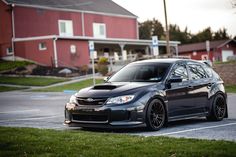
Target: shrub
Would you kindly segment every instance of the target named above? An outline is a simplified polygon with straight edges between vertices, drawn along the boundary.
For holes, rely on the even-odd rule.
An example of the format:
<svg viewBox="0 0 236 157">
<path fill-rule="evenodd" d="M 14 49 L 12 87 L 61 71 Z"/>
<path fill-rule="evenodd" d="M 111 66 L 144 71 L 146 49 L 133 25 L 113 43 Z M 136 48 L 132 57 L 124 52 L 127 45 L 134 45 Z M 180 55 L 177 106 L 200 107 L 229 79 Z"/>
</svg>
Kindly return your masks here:
<svg viewBox="0 0 236 157">
<path fill-rule="evenodd" d="M 88 74 L 89 69 L 88 65 L 84 65 L 80 67 L 81 73 L 84 74 Z"/>
<path fill-rule="evenodd" d="M 104 57 L 101 57 L 98 62 L 97 68 L 99 73 L 103 75 L 103 76 L 107 74 L 108 72 L 108 59 Z"/>
</svg>

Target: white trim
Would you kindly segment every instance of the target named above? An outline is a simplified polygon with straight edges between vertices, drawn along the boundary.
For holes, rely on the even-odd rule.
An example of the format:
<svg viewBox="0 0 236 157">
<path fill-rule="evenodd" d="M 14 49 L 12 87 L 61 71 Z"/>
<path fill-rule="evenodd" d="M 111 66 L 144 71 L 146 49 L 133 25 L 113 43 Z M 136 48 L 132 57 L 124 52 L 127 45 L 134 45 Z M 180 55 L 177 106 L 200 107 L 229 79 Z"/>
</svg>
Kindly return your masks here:
<svg viewBox="0 0 236 157">
<path fill-rule="evenodd" d="M 59 34 L 61 36 L 73 36 L 74 35 L 73 26 L 73 21 L 71 20 L 60 20 L 59 18 L 58 22 Z M 64 23 L 65 25 L 65 30 L 66 32 L 64 33 L 61 32 L 61 23 Z M 71 27 L 72 28 L 68 28 L 69 24 Z M 67 32 L 68 30 L 71 30 L 71 32 Z"/>
<path fill-rule="evenodd" d="M 85 30 L 84 17 L 84 12 L 81 12 L 81 17 L 82 31 L 82 36 L 85 36 Z"/>
<path fill-rule="evenodd" d="M 40 42 L 39 45 L 39 50 L 42 51 L 47 50 L 46 42 Z M 44 43 L 45 47 L 42 47 Z"/>
<path fill-rule="evenodd" d="M 106 30 L 106 24 L 104 23 L 98 23 L 94 22 L 93 25 L 93 36 L 94 38 L 98 38 L 105 39 L 106 37 L 106 33 L 107 35 Z M 104 34 L 101 34 L 100 30 L 101 26 L 103 28 Z M 97 28 L 99 32 L 96 32 L 96 30 Z"/>
<path fill-rule="evenodd" d="M 7 1 L 3 0 L 2 1 L 7 5 L 9 5 L 9 3 Z"/>
<path fill-rule="evenodd" d="M 152 43 L 152 40 L 144 40 L 130 39 L 112 38 L 100 39 L 92 37 L 82 36 L 65 37 L 56 35 L 51 35 L 47 36 L 39 36 L 35 37 L 21 38 L 17 38 L 13 41 L 15 42 L 28 41 L 36 40 L 49 39 L 57 38 L 58 39 L 64 39 L 81 40 L 90 40 L 95 42 L 96 43 L 105 43 L 105 42 L 109 44 L 117 44 L 118 42 L 120 43 L 129 44 L 133 43 L 131 44 L 150 45 L 151 47 Z M 176 46 L 182 42 L 176 41 L 170 41 L 171 46 Z M 166 41 L 162 40 L 159 40 L 158 43 L 159 46 L 164 46 L 166 45 Z"/>
<path fill-rule="evenodd" d="M 15 42 L 27 41 L 38 40 L 48 39 L 52 39 L 58 37 L 55 35 L 49 35 L 47 36 L 41 36 L 33 37 L 19 38 L 15 38 L 14 41 Z"/>
<path fill-rule="evenodd" d="M 54 62 L 56 69 L 58 66 L 58 62 L 57 49 L 57 45 L 56 44 L 57 38 L 54 38 L 53 42 L 54 54 Z"/>
<path fill-rule="evenodd" d="M 136 31 L 137 39 L 139 39 L 139 25 L 137 19 L 136 21 Z"/>
<path fill-rule="evenodd" d="M 88 11 L 84 11 L 73 9 L 69 9 L 55 8 L 43 6 L 35 5 L 20 4 L 16 4 L 14 5 L 25 7 L 35 8 L 44 9 L 50 10 L 65 11 L 76 12 L 80 12 L 80 13 L 82 12 L 90 14 L 104 15 L 108 16 L 121 17 L 128 18 L 132 18 L 136 19 L 139 17 L 135 16 L 123 15 L 119 14 L 107 13 L 102 12 Z"/>
<path fill-rule="evenodd" d="M 236 42 L 234 41 L 236 40 L 230 39 L 226 41 L 225 42 L 218 46 L 216 47 L 218 48 L 222 47 L 232 41 Z"/>
<path fill-rule="evenodd" d="M 11 14 L 12 18 L 11 21 L 12 19 L 12 42 L 11 40 L 12 46 L 12 51 L 13 61 L 15 61 L 15 50 L 14 46 L 15 32 L 15 26 L 14 11 L 14 6 L 16 5 L 12 4 L 12 10 Z"/>
<path fill-rule="evenodd" d="M 9 55 L 13 55 L 13 49 L 10 53 L 9 48 L 13 48 L 12 47 L 8 47 L 7 49 L 6 47 L 6 54 Z"/>
</svg>

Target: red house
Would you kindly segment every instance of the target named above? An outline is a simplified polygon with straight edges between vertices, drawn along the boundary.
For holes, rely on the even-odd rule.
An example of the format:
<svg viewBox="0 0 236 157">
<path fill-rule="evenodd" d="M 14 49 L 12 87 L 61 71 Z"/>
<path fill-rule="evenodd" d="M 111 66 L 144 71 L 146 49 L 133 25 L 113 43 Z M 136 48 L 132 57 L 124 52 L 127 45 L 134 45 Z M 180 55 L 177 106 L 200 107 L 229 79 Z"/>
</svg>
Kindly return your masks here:
<svg viewBox="0 0 236 157">
<path fill-rule="evenodd" d="M 229 56 L 233 56 L 236 55 L 236 40 L 231 39 L 227 40 L 209 41 L 209 53 L 207 52 L 206 47 L 206 42 L 197 43 L 191 44 L 180 45 L 179 48 L 179 54 L 183 56 L 188 56 L 193 59 L 200 60 L 207 60 L 208 58 L 208 53 L 209 55 L 209 59 L 212 61 L 221 61 L 225 62 Z"/>
<path fill-rule="evenodd" d="M 88 1 L 84 0 L 66 0 L 62 1 L 46 0 L 35 0 L 31 1 L 27 0 L 0 0 L 0 57 L 3 58 L 15 57 L 28 59 L 45 65 L 64 66 L 73 66 L 78 67 L 89 63 L 89 58 L 88 41 L 100 41 L 99 43 L 106 43 L 101 41 L 114 41 L 125 40 L 129 41 L 138 40 L 138 29 L 137 16 L 131 13 L 110 0 L 92 0 Z"/>
</svg>

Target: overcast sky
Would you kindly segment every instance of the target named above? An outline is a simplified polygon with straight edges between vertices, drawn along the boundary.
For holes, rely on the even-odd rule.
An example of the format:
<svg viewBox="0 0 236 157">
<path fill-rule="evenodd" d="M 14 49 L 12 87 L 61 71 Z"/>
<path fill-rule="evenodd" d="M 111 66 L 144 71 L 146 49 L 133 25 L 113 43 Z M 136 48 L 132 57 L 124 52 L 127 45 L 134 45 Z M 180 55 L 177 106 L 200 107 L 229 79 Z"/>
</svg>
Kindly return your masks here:
<svg viewBox="0 0 236 157">
<path fill-rule="evenodd" d="M 225 27 L 229 35 L 236 36 L 236 7 L 234 10 L 231 5 L 231 0 L 166 0 L 168 20 L 169 24 L 175 24 L 179 25 L 182 31 L 187 26 L 191 33 L 196 33 L 200 31 L 209 26 L 211 27 L 213 31 L 217 31 L 220 27 L 221 28 Z M 142 22 L 146 20 L 155 18 L 159 20 L 164 25 L 164 13 L 163 0 L 112 0 L 122 6 L 131 12 L 139 17 L 137 21 Z"/>
</svg>

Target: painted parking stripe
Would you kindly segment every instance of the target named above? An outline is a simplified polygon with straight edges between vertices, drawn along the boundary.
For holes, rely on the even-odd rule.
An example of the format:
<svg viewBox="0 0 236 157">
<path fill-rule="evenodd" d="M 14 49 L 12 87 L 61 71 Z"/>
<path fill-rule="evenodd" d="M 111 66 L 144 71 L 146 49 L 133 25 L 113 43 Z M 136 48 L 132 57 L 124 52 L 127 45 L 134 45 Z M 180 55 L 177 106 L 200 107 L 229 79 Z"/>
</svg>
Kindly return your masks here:
<svg viewBox="0 0 236 157">
<path fill-rule="evenodd" d="M 61 117 L 65 117 L 63 116 L 59 115 L 61 116 L 57 115 L 55 116 L 51 116 L 41 117 L 29 118 L 15 119 L 14 119 L 0 120 L 0 122 L 4 122 L 17 121 L 31 120 L 38 120 L 47 119 Z"/>
<path fill-rule="evenodd" d="M 24 110 L 10 111 L 0 112 L 0 114 L 5 114 L 18 113 L 31 112 L 38 112 L 41 110 L 37 109 L 32 109 L 34 110 Z"/>
<path fill-rule="evenodd" d="M 171 135 L 183 133 L 189 132 L 202 130 L 216 128 L 220 127 L 229 126 L 236 125 L 236 123 L 227 123 L 229 124 L 216 125 L 214 126 L 204 127 L 192 129 L 184 130 L 173 132 L 159 134 L 155 135 L 157 136 L 162 136 Z"/>
</svg>

